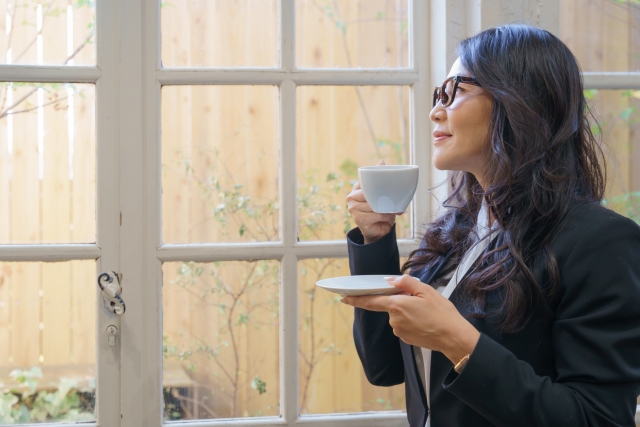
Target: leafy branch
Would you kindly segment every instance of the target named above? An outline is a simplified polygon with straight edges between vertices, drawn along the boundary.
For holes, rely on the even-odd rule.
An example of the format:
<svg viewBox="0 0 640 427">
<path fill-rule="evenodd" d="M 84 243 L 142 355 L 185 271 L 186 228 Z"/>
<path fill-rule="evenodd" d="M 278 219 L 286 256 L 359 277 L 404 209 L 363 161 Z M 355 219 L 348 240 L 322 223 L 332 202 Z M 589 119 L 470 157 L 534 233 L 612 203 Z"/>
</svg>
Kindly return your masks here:
<svg viewBox="0 0 640 427">
<path fill-rule="evenodd" d="M 40 84 L 32 84 L 33 88 L 25 93 L 16 101 L 11 106 L 6 106 L 7 101 L 8 91 L 6 87 L 4 92 L 0 110 L 0 119 L 12 114 L 14 115 L 34 111 L 37 107 L 21 109 L 17 111 L 13 111 L 35 93 L 38 89 L 47 86 L 41 82 Z M 57 14 L 53 7 L 57 0 L 51 0 L 44 9 L 42 16 L 42 25 L 35 35 L 27 44 L 23 51 L 13 59 L 14 63 L 19 61 L 37 41 L 38 37 L 41 36 L 49 18 Z M 95 25 L 91 24 L 89 26 L 90 30 L 87 36 L 63 62 L 63 66 L 67 64 L 81 52 L 84 47 L 89 44 L 94 36 L 95 30 Z M 12 47 L 15 25 L 11 25 L 9 33 L 7 36 L 7 48 L 5 54 L 5 58 Z M 11 23 L 14 21 L 16 10 L 17 0 L 14 0 L 13 5 L 9 7 Z M 79 0 L 76 4 L 76 8 L 84 6 L 94 6 L 90 0 Z M 45 104 L 50 105 L 67 98 L 64 98 L 59 100 Z"/>
<path fill-rule="evenodd" d="M 0 424 L 20 424 L 36 422 L 89 422 L 95 420 L 94 407 L 95 386 L 85 390 L 80 390 L 76 381 L 62 378 L 56 386 L 55 391 L 40 389 L 39 384 L 43 377 L 42 370 L 38 367 L 33 367 L 28 370 L 15 369 L 10 374 L 11 379 L 18 384 L 18 388 L 5 390 L 0 389 Z"/>
<path fill-rule="evenodd" d="M 229 384 L 229 394 L 232 417 L 240 416 L 239 397 L 241 368 L 240 363 L 241 352 L 238 340 L 239 328 L 246 328 L 257 310 L 273 311 L 277 304 L 272 300 L 265 301 L 258 298 L 256 302 L 252 302 L 251 295 L 272 285 L 277 284 L 278 272 L 265 261 L 250 262 L 240 281 L 229 281 L 220 273 L 219 268 L 225 265 L 221 263 L 214 263 L 201 268 L 194 263 L 181 263 L 177 271 L 178 277 L 172 284 L 180 287 L 200 300 L 200 305 L 204 307 L 217 307 L 223 317 L 223 321 L 216 335 L 216 345 L 210 345 L 209 340 L 198 336 L 191 331 L 186 331 L 190 338 L 191 343 L 188 349 L 181 349 L 171 346 L 165 337 L 164 358 L 176 358 L 182 361 L 188 361 L 200 353 L 217 365 Z M 267 384 L 255 375 L 250 386 L 260 394 L 265 393 Z M 231 358 L 224 357 L 223 353 L 230 353 Z M 228 387 L 220 387 L 225 391 Z M 228 342 L 224 337 L 229 336 Z M 274 295 L 273 291 L 268 294 Z M 194 364 L 192 370 L 196 369 Z"/>
</svg>

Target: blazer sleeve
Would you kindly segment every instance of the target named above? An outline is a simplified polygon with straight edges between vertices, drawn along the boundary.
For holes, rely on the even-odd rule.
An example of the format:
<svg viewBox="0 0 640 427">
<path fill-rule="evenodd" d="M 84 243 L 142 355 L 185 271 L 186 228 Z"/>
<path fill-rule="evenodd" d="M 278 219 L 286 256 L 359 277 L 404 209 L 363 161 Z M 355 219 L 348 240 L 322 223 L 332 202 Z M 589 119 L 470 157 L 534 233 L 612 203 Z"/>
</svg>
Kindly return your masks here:
<svg viewBox="0 0 640 427">
<path fill-rule="evenodd" d="M 404 383 L 404 365 L 401 352 L 399 338 L 395 336 L 389 322 L 388 313 L 374 312 L 355 307 L 353 333 L 356 349 L 364 369 L 365 375 L 370 383 L 377 386 L 390 386 Z M 350 270 L 352 275 L 374 275 L 381 274 L 396 275 L 400 274 L 399 255 L 394 227 L 390 233 L 378 241 L 365 245 L 363 236 L 358 228 L 351 230 L 347 235 Z"/>
<path fill-rule="evenodd" d="M 640 228 L 629 220 L 612 213 L 583 232 L 569 252 L 565 262 L 561 265 L 562 286 L 557 302 L 556 315 L 551 328 L 557 375 L 555 379 L 537 375 L 529 364 L 517 359 L 514 354 L 486 335 L 482 335 L 465 368 L 459 376 L 452 369 L 444 380 L 443 387 L 458 397 L 497 426 L 546 426 L 550 427 L 633 426 L 640 381 Z"/>
</svg>

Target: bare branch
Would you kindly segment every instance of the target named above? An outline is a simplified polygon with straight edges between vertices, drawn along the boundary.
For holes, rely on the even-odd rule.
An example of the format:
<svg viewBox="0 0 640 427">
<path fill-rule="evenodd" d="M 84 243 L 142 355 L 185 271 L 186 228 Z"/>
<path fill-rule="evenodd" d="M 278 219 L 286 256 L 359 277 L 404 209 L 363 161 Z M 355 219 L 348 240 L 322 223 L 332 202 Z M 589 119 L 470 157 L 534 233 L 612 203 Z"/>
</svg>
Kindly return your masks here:
<svg viewBox="0 0 640 427">
<path fill-rule="evenodd" d="M 16 111 L 7 110 L 6 112 L 0 114 L 0 119 L 1 119 L 6 116 L 11 115 L 15 115 L 25 113 L 36 110 L 41 107 L 45 107 L 49 105 L 55 104 L 59 102 L 63 101 L 69 98 L 69 95 L 66 96 L 58 99 L 45 103 L 41 106 L 34 106 L 34 107 Z"/>
<path fill-rule="evenodd" d="M 191 398 L 177 394 L 172 393 L 173 397 L 177 399 L 178 400 L 187 402 L 192 403 L 206 410 L 212 417 L 213 418 L 220 418 L 220 417 L 212 408 L 205 404 L 201 402 Z M 182 408 L 186 411 L 184 407 Z"/>
<path fill-rule="evenodd" d="M 17 101 L 10 106 L 5 109 L 1 110 L 0 115 L 0 119 L 1 119 L 7 116 L 9 111 L 13 109 L 29 97 L 36 92 L 38 88 L 37 87 L 28 92 Z M 67 64 L 86 44 L 89 39 L 94 36 L 92 32 L 90 35 L 65 61 L 64 64 Z M 10 113 L 14 114 L 26 112 L 30 111 L 31 109 L 20 111 L 16 113 Z M 3 99 L 3 109 L 6 102 Z M 5 91 L 5 100 L 6 98 L 6 89 Z"/>
<path fill-rule="evenodd" d="M 84 48 L 94 35 L 94 31 L 92 29 L 87 37 L 84 42 L 79 45 L 75 50 L 63 63 L 63 66 L 67 64 Z"/>
<path fill-rule="evenodd" d="M 17 101 L 15 102 L 4 111 L 0 113 L 0 117 L 2 117 L 6 116 L 7 111 L 11 110 L 17 106 L 25 100 L 36 92 L 38 88 L 37 87 L 28 92 Z"/>
<path fill-rule="evenodd" d="M 18 56 L 14 60 L 14 62 L 18 62 L 26 53 L 33 45 L 37 41 L 37 37 L 42 34 L 42 32 L 44 29 L 47 21 L 48 13 L 52 7 L 56 0 L 52 0 L 47 6 L 47 7 L 43 13 L 42 24 L 40 29 L 32 40 Z M 12 27 L 13 29 L 13 22 Z"/>
</svg>

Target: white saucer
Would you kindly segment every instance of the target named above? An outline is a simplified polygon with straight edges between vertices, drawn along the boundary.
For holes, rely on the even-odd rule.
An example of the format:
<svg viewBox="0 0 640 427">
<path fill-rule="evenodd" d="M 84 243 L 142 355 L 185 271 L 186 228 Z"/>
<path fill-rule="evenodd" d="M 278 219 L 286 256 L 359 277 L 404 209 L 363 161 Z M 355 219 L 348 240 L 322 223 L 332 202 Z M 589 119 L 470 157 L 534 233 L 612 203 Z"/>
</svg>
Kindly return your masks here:
<svg viewBox="0 0 640 427">
<path fill-rule="evenodd" d="M 390 275 L 361 275 L 359 276 L 346 276 L 324 279 L 316 282 L 316 285 L 324 289 L 342 295 L 347 296 L 382 295 L 390 295 L 398 293 L 402 291 L 401 289 L 390 285 L 384 278 Z"/>
</svg>

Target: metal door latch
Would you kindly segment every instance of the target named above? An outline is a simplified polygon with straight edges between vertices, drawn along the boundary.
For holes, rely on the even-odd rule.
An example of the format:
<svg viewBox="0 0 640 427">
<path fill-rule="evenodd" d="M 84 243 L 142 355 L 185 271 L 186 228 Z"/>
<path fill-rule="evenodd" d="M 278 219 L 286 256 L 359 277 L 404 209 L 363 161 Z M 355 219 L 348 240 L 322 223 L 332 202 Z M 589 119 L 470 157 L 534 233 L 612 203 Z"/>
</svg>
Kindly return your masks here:
<svg viewBox="0 0 640 427">
<path fill-rule="evenodd" d="M 101 290 L 103 300 L 108 310 L 119 316 L 124 314 L 126 310 L 125 304 L 120 294 L 122 291 L 119 275 L 113 271 L 111 272 L 103 272 L 99 274 L 97 282 L 99 287 Z"/>
<path fill-rule="evenodd" d="M 118 329 L 117 327 L 113 325 L 109 325 L 106 330 L 108 337 L 108 342 L 110 346 L 114 346 L 116 341 L 116 337 L 118 333 Z"/>
</svg>

